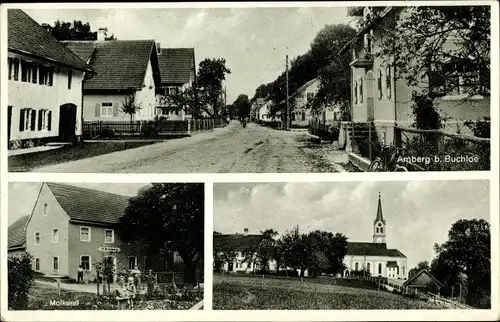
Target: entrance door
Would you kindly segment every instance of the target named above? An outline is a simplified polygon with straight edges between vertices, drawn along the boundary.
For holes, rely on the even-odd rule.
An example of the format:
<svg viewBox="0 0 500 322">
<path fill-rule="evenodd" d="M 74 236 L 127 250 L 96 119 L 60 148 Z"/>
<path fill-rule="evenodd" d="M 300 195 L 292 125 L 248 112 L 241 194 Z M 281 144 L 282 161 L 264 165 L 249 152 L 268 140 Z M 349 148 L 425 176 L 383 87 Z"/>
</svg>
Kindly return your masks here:
<svg viewBox="0 0 500 322">
<path fill-rule="evenodd" d="M 368 71 L 366 75 L 365 79 L 366 97 L 367 119 L 367 121 L 373 121 L 374 119 L 374 85 L 375 85 L 373 72 L 372 71 Z"/>
<path fill-rule="evenodd" d="M 233 270 L 233 262 L 229 262 L 228 265 L 228 272 L 232 272 Z"/>
<path fill-rule="evenodd" d="M 76 119 L 77 115 L 76 110 L 77 110 L 76 105 L 72 104 L 65 104 L 60 106 L 59 125 L 59 139 L 64 142 L 71 142 L 75 140 L 76 134 L 75 135 L 76 129 Z"/>
<path fill-rule="evenodd" d="M 10 141 L 11 131 L 12 114 L 12 106 L 8 106 L 8 121 L 7 119 L 8 125 L 8 130 L 7 128 L 8 134 L 8 145 Z"/>
</svg>

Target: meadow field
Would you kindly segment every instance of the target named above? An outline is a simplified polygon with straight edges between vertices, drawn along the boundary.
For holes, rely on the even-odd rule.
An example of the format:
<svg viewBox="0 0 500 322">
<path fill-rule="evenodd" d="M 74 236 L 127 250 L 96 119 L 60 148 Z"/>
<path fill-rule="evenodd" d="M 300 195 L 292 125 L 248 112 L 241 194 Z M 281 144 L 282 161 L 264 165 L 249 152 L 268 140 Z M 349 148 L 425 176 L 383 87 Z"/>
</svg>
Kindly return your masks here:
<svg viewBox="0 0 500 322">
<path fill-rule="evenodd" d="M 213 297 L 213 310 L 310 310 L 385 309 L 391 310 L 398 309 L 441 309 L 443 308 L 432 303 L 405 297 L 385 291 L 378 291 L 364 284 L 347 286 L 333 284 L 334 280 L 323 279 L 319 278 L 312 280 L 304 279 L 303 283 L 300 279 L 282 279 L 250 277 L 242 275 L 226 275 L 214 274 Z"/>
</svg>

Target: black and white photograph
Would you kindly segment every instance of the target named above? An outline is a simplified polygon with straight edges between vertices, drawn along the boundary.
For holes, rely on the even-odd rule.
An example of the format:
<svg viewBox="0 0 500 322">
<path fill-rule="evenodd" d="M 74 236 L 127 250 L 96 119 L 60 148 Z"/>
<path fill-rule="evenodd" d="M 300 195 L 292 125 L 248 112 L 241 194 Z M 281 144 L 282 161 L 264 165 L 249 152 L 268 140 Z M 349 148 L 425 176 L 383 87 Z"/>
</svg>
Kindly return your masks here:
<svg viewBox="0 0 500 322">
<path fill-rule="evenodd" d="M 491 5 L 421 6 L 340 6 L 325 2 L 322 6 L 296 3 L 289 6 L 227 4 L 223 7 L 111 8 L 29 8 L 7 10 L 8 93 L 7 104 L 8 167 L 11 172 L 87 173 L 254 173 L 469 171 L 490 169 Z"/>
<path fill-rule="evenodd" d="M 123 183 L 32 183 L 9 183 L 8 244 L 8 310 L 203 310 L 204 258 L 204 185 L 200 183 L 155 183 L 151 184 Z"/>
<path fill-rule="evenodd" d="M 491 308 L 491 262 L 490 189 L 488 180 L 442 181 L 331 182 L 309 183 L 302 182 L 284 183 L 218 183 L 214 185 L 213 264 L 213 310 L 222 310 L 466 310 Z"/>
</svg>

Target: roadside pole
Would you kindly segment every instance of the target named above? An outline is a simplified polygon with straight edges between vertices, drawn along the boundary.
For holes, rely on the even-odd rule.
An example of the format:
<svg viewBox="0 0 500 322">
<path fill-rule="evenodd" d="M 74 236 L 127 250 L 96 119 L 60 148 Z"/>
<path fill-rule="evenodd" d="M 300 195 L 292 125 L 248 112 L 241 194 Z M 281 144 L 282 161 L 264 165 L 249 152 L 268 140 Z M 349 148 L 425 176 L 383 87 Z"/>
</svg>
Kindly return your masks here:
<svg viewBox="0 0 500 322">
<path fill-rule="evenodd" d="M 288 55 L 286 55 L 286 112 L 287 117 L 286 124 L 286 129 L 289 130 L 290 130 L 291 126 L 291 119 L 289 103 L 289 93 L 288 74 Z"/>
</svg>

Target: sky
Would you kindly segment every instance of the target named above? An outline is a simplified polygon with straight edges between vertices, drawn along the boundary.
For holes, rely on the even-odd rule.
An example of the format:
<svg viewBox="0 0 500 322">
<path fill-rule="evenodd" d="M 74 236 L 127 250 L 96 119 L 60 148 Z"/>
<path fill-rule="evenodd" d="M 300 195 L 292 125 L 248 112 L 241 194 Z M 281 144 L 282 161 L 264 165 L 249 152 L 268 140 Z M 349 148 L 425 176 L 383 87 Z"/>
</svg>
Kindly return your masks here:
<svg viewBox="0 0 500 322">
<path fill-rule="evenodd" d="M 8 201 L 8 207 L 9 211 L 8 216 L 8 224 L 10 225 L 19 218 L 26 215 L 30 215 L 36 201 L 42 183 L 9 182 Z M 93 189 L 118 194 L 128 196 L 135 196 L 141 188 L 149 185 L 145 183 L 64 183 L 66 184 L 84 188 Z"/>
<path fill-rule="evenodd" d="M 67 21 L 81 20 L 89 23 L 94 31 L 102 27 L 108 27 L 108 35 L 113 34 L 120 40 L 135 39 L 154 39 L 164 47 L 195 47 L 196 65 L 205 58 L 226 58 L 226 66 L 231 70 L 226 82 L 228 103 L 232 103 L 239 94 L 245 94 L 252 98 L 257 87 L 261 84 L 271 82 L 285 70 L 285 55 L 289 55 L 290 59 L 307 52 L 315 35 L 327 24 L 349 23 L 352 19 L 347 16 L 346 8 L 338 7 L 283 7 L 281 8 L 184 8 L 124 9 L 46 9 L 26 10 L 24 11 L 39 23 L 48 23 L 52 25 L 56 20 Z"/>
<path fill-rule="evenodd" d="M 387 247 L 399 249 L 408 259 L 408 267 L 414 267 L 421 261 L 431 261 L 434 256 L 433 244 L 445 242 L 452 224 L 460 219 L 482 218 L 490 222 L 489 182 L 485 180 L 472 181 L 426 181 L 308 183 L 242 183 L 214 184 L 214 230 L 223 233 L 242 233 L 246 227 L 251 235 L 272 227 L 282 234 L 298 225 L 300 232 L 305 233 L 316 229 L 345 234 L 349 241 L 372 242 L 373 222 L 376 216 L 378 196 L 381 192 L 383 215 L 386 222 L 386 237 Z"/>
</svg>

